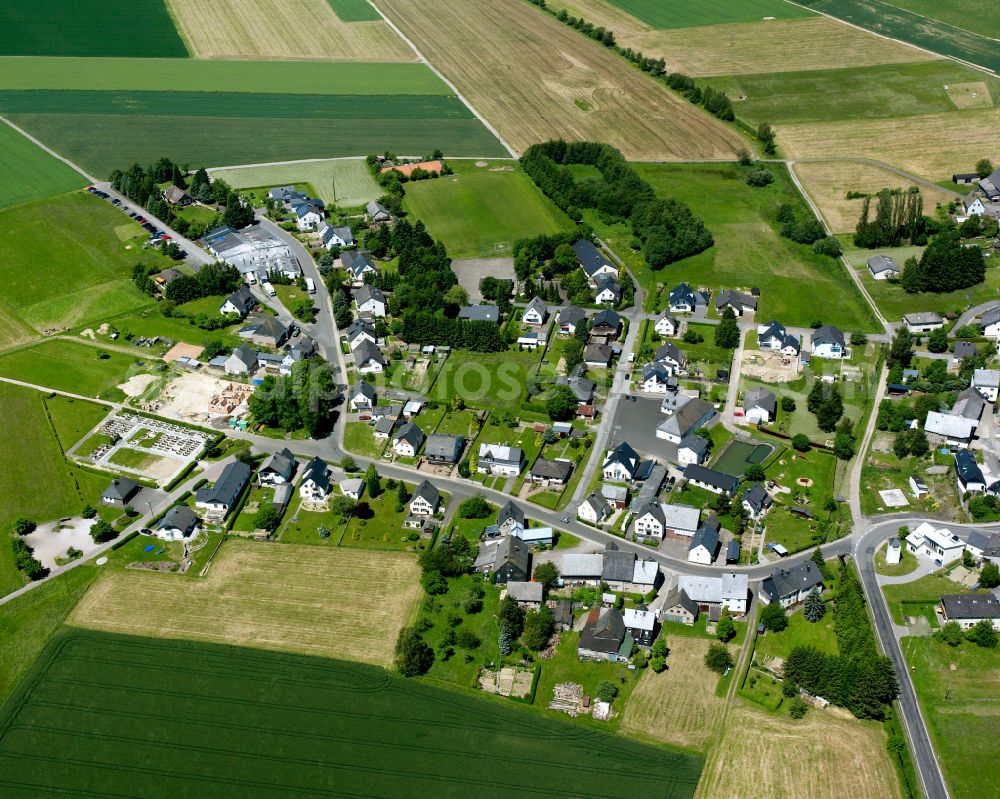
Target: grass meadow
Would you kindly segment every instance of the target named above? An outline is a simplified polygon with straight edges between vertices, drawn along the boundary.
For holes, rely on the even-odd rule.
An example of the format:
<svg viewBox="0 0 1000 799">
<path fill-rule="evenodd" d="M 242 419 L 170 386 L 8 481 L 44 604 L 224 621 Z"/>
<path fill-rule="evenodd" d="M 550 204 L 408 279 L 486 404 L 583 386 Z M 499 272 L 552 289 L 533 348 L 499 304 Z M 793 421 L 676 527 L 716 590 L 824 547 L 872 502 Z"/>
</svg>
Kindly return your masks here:
<svg viewBox="0 0 1000 799">
<path fill-rule="evenodd" d="M 0 200 L 0 210 L 32 200 L 69 191 L 86 185 L 85 179 L 71 168 L 49 155 L 9 126 L 0 123 L 0 184 L 5 188 Z"/>
<path fill-rule="evenodd" d="M 163 0 L 104 0 L 96 4 L 90 0 L 63 0 L 46 6 L 44 13 L 18 0 L 1 0 L 0 5 L 0 28 L 4 33 L 0 40 L 0 54 L 23 56 L 101 56 L 185 58 L 188 52 L 173 23 Z"/>
<path fill-rule="evenodd" d="M 106 351 L 108 358 L 99 358 L 102 351 L 98 348 L 70 340 L 54 339 L 41 342 L 32 346 L 15 350 L 0 356 L 0 376 L 86 396 L 98 396 L 111 391 L 133 374 L 149 370 L 152 362 L 116 351 Z"/>
<path fill-rule="evenodd" d="M 612 4 L 631 14 L 654 28 L 677 28 L 713 25 L 724 23 L 759 21 L 764 18 L 791 19 L 811 17 L 812 13 L 798 6 L 778 0 L 741 0 L 734 2 L 727 0 L 672 0 L 668 3 L 661 0 L 609 0 Z"/>
<path fill-rule="evenodd" d="M 907 637 L 902 640 L 902 649 L 911 673 L 915 689 L 951 794 L 956 797 L 986 796 L 995 791 L 1000 774 L 1000 744 L 995 732 L 1000 719 L 997 697 L 1000 686 L 1000 650 L 981 648 L 968 641 L 954 648 L 932 637 Z"/>
<path fill-rule="evenodd" d="M 329 4 L 339 19 L 343 22 L 377 21 L 382 19 L 374 8 L 364 0 L 328 0 Z"/>
<path fill-rule="evenodd" d="M 141 249 L 142 229 L 106 202 L 82 192 L 75 192 L 28 203 L 0 212 L 0 259 L 4 264 L 4 280 L 0 288 L 0 303 L 37 330 L 73 327 L 151 305 L 150 298 L 138 291 L 130 281 L 132 265 L 139 261 L 162 269 L 174 262 L 155 251 Z"/>
<path fill-rule="evenodd" d="M 237 189 L 303 184 L 309 184 L 319 198 L 330 204 L 346 207 L 363 204 L 380 196 L 384 192 L 375 182 L 365 162 L 359 159 L 332 159 L 302 163 L 278 164 L 247 168 L 213 170 L 213 176 L 224 180 Z"/>
<path fill-rule="evenodd" d="M 663 283 L 667 290 L 682 281 L 715 289 L 759 287 L 761 291 L 757 320 L 777 319 L 786 325 L 808 327 L 818 314 L 815 297 L 823 297 L 822 320 L 846 330 L 874 330 L 876 326 L 866 308 L 865 302 L 838 261 L 813 254 L 811 248 L 778 236 L 774 217 L 780 204 L 789 203 L 808 214 L 808 209 L 784 168 L 772 168 L 776 181 L 765 188 L 752 188 L 745 183 L 745 169 L 727 164 L 652 165 L 639 163 L 635 168 L 661 195 L 684 201 L 705 221 L 716 242 L 709 250 L 667 266 L 657 272 L 642 268 L 637 276 L 648 291 Z M 619 252 L 627 249 L 630 233 L 622 226 L 614 242 Z M 654 310 L 662 309 L 662 301 Z"/>
<path fill-rule="evenodd" d="M 64 458 L 63 452 L 74 444 L 79 431 L 87 432 L 104 414 L 95 406 L 88 406 L 63 399 L 47 398 L 41 392 L 0 382 L 0 451 L 5 455 L 0 461 L 0 531 L 6 534 L 15 518 L 24 515 L 40 523 L 78 514 L 86 503 L 95 505 L 109 478 L 73 467 Z M 14 566 L 10 549 L 5 542 L 0 549 L 0 596 L 20 587 L 25 582 Z"/>
<path fill-rule="evenodd" d="M 993 13 L 984 13 L 984 6 L 977 0 L 948 0 L 947 4 L 933 0 L 891 0 L 890 5 L 960 28 L 982 35 L 1000 39 L 1000 15 Z"/>
<path fill-rule="evenodd" d="M 534 713 L 516 705 L 397 678 L 369 665 L 185 641 L 168 641 L 67 629 L 53 639 L 6 708 L 0 752 L 21 754 L 0 759 L 0 780 L 32 787 L 7 789 L 11 799 L 37 795 L 39 785 L 52 793 L 93 788 L 127 795 L 142 789 L 150 796 L 209 795 L 222 799 L 294 790 L 310 795 L 337 794 L 395 796 L 408 792 L 447 799 L 472 795 L 487 797 L 534 793 L 566 793 L 578 797 L 654 794 L 665 799 L 687 799 L 694 794 L 702 764 L 699 757 L 645 745 Z M 601 763 L 592 758 L 596 750 L 608 755 Z"/>
<path fill-rule="evenodd" d="M 452 162 L 456 175 L 407 184 L 404 206 L 415 218 L 422 220 L 435 238 L 443 242 L 452 258 L 486 257 L 509 254 L 511 246 L 516 239 L 560 232 L 574 227 L 572 221 L 542 193 L 523 172 L 509 164 L 492 164 L 488 167 L 477 167 L 471 162 Z"/>
</svg>

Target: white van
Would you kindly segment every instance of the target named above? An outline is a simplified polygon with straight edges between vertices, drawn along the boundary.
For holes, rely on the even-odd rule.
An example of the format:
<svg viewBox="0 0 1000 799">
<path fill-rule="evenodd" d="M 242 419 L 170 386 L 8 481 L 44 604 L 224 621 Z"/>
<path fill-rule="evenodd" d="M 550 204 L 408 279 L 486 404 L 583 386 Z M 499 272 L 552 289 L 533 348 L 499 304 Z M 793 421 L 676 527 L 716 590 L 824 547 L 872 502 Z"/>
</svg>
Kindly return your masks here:
<svg viewBox="0 0 1000 799">
<path fill-rule="evenodd" d="M 305 281 L 306 289 L 309 294 L 314 294 L 316 291 L 315 281 L 311 278 L 306 278 Z"/>
<path fill-rule="evenodd" d="M 261 285 L 267 296 L 272 297 L 276 297 L 276 292 L 274 288 L 269 281 L 264 281 Z"/>
</svg>

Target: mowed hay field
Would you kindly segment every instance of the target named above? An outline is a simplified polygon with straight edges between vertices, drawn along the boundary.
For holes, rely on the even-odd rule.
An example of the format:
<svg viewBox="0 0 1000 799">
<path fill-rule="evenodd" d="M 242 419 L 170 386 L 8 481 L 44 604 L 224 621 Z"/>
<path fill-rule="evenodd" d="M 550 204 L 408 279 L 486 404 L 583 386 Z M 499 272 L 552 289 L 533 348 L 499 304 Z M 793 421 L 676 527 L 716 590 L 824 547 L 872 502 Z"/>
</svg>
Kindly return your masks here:
<svg viewBox="0 0 1000 799">
<path fill-rule="evenodd" d="M 666 60 L 669 68 L 696 77 L 855 67 L 930 59 L 935 57 L 911 46 L 885 40 L 823 16 L 813 15 L 803 18 L 729 23 L 670 29 L 655 29 L 607 0 L 570 0 L 563 4 L 571 14 L 613 30 L 619 44 Z"/>
<path fill-rule="evenodd" d="M 863 203 L 863 199 L 846 199 L 847 192 L 859 192 L 874 194 L 884 188 L 905 189 L 918 185 L 923 197 L 925 213 L 930 214 L 937 204 L 946 204 L 956 197 L 946 190 L 912 182 L 888 170 L 866 163 L 842 161 L 800 162 L 793 164 L 792 168 L 807 193 L 816 204 L 834 233 L 848 233 L 854 230 L 858 221 Z"/>
<path fill-rule="evenodd" d="M 193 55 L 201 58 L 330 59 L 366 61 L 401 61 L 416 60 L 416 54 L 391 28 L 384 20 L 347 22 L 340 19 L 326 0 L 167 0 L 173 16 Z"/>
<path fill-rule="evenodd" d="M 636 734 L 669 744 L 704 750 L 714 733 L 714 726 L 725 704 L 725 700 L 714 695 L 717 676 L 704 665 L 704 658 L 711 640 L 674 635 L 670 637 L 668 669 L 657 675 L 650 668 L 644 672 L 627 705 L 621 728 L 623 732 Z"/>
<path fill-rule="evenodd" d="M 616 5 L 653 26 L 659 28 L 689 27 L 722 23 L 759 20 L 767 17 L 780 18 L 796 18 L 813 16 L 810 11 L 782 0 L 740 0 L 736 2 L 729 0 L 610 0 Z"/>
<path fill-rule="evenodd" d="M 442 799 L 521 797 L 644 797 L 691 799 L 703 764 L 697 756 L 651 747 L 560 719 L 547 718 L 517 705 L 393 676 L 370 665 L 188 641 L 167 641 L 63 628 L 57 634 L 18 687 L 0 718 L 0 779 L 5 799 L 36 799 L 40 796 L 140 796 L 146 799 L 281 797 L 438 797 Z"/>
<path fill-rule="evenodd" d="M 888 799 L 899 796 L 898 779 L 885 747 L 885 734 L 880 724 L 836 717 L 832 712 L 810 710 L 803 720 L 793 721 L 783 714 L 772 714 L 749 707 L 735 707 L 730 712 L 719 750 L 707 766 L 697 796 L 703 799 L 801 799 L 805 797 L 812 799 Z"/>
<path fill-rule="evenodd" d="M 653 81 L 637 74 L 624 60 L 522 0 L 376 0 L 378 5 L 516 150 L 522 151 L 535 142 L 555 138 L 602 141 L 612 144 L 632 159 L 731 158 L 744 143 L 732 130 Z"/>
<path fill-rule="evenodd" d="M 183 638 L 350 659 L 388 667 L 399 628 L 405 625 L 421 592 L 417 562 L 411 554 L 230 541 L 219 551 L 205 579 L 179 580 L 176 576 L 134 571 L 107 573 L 82 600 L 69 619 L 71 624 L 121 633 L 168 638 Z"/>
<path fill-rule="evenodd" d="M 25 137 L 7 125 L 0 123 L 0 186 L 4 187 L 0 199 L 0 210 L 27 201 L 72 190 L 86 185 L 85 178 L 67 165 L 52 157 Z"/>
<path fill-rule="evenodd" d="M 930 180 L 941 180 L 957 172 L 969 171 L 985 152 L 996 152 L 1000 127 L 1000 108 L 989 109 L 876 120 L 847 120 L 813 123 L 795 123 L 776 126 L 777 137 L 788 158 L 867 158 L 891 164 Z"/>
<path fill-rule="evenodd" d="M 212 175 L 222 179 L 235 188 L 242 189 L 304 183 L 311 185 L 317 196 L 326 202 L 344 206 L 359 205 L 378 198 L 384 192 L 375 181 L 364 160 L 358 159 L 331 159 L 302 163 L 276 164 L 243 168 L 210 170 Z"/>
</svg>

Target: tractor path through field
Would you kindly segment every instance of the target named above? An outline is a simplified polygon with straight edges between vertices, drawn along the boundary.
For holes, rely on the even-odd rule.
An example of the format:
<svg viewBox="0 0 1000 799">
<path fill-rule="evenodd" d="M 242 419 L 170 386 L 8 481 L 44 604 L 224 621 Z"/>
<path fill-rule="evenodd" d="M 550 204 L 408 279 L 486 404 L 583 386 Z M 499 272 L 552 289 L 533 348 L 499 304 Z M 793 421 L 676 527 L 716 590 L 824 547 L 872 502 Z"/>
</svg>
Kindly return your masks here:
<svg viewBox="0 0 1000 799">
<path fill-rule="evenodd" d="M 734 351 L 730 371 L 731 377 L 727 391 L 726 404 L 722 416 L 722 423 L 725 428 L 738 436 L 741 432 L 735 423 L 735 411 L 738 394 L 743 356 L 747 337 L 755 328 L 754 323 L 745 323 L 740 325 L 739 343 Z"/>
<path fill-rule="evenodd" d="M 488 121 L 459 90 L 456 85 L 437 68 L 434 64 L 429 61 L 416 45 L 372 0 L 367 0 L 370 4 L 394 32 L 398 36 L 410 47 L 420 60 L 424 64 L 455 93 L 458 98 L 473 114 L 497 139 L 512 157 L 516 158 L 520 156 L 501 135 L 497 128 Z"/>
<path fill-rule="evenodd" d="M 58 153 L 17 125 L 5 117 L 0 116 L 0 120 L 5 124 L 23 136 L 51 156 L 65 164 L 72 169 L 80 174 L 92 183 L 97 183 L 96 179 L 76 164 Z"/>
</svg>

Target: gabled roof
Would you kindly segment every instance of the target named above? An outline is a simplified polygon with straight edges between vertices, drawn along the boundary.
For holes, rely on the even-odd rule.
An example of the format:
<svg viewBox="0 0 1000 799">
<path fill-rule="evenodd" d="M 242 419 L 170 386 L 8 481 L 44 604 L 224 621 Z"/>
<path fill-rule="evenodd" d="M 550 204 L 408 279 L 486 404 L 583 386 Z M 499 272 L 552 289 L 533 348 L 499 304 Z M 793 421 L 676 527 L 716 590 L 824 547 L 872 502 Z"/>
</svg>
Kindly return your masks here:
<svg viewBox="0 0 1000 799">
<path fill-rule="evenodd" d="M 757 302 L 756 298 L 738 291 L 726 289 L 719 292 L 716 298 L 715 303 L 716 308 L 721 310 L 728 306 L 732 306 L 741 312 L 745 309 L 755 310 L 757 306 Z"/>
<path fill-rule="evenodd" d="M 598 519 L 603 518 L 611 513 L 611 507 L 605 498 L 599 493 L 595 491 L 590 493 L 583 502 L 593 508 Z"/>
<path fill-rule="evenodd" d="M 573 244 L 573 250 L 584 271 L 591 277 L 604 267 L 609 267 L 617 271 L 613 264 L 601 254 L 591 241 L 585 239 L 581 239 Z"/>
<path fill-rule="evenodd" d="M 982 415 L 986 405 L 986 400 L 976 389 L 970 386 L 965 389 L 957 395 L 956 400 L 951 412 L 953 415 L 962 417 L 969 420 L 978 422 Z"/>
<path fill-rule="evenodd" d="M 367 319 L 359 318 L 353 320 L 344 332 L 349 341 L 360 333 L 364 333 L 368 334 L 374 339 L 376 335 L 374 323 Z"/>
<path fill-rule="evenodd" d="M 498 513 L 497 525 L 501 526 L 510 519 L 523 527 L 526 522 L 524 511 L 516 504 L 512 501 L 507 501 L 500 509 Z"/>
<path fill-rule="evenodd" d="M 1000 370 L 990 369 L 975 369 L 973 373 L 973 377 L 972 381 L 974 386 L 979 387 L 993 388 L 1000 387 Z"/>
<path fill-rule="evenodd" d="M 271 454 L 264 462 L 260 468 L 259 472 L 273 472 L 281 476 L 286 480 L 291 479 L 296 466 L 296 460 L 294 456 L 288 448 L 284 448 L 278 452 Z"/>
<path fill-rule="evenodd" d="M 841 348 L 846 347 L 844 333 L 834 326 L 830 325 L 825 325 L 813 331 L 812 336 L 812 343 L 814 347 L 819 344 L 826 343 L 838 344 Z"/>
<path fill-rule="evenodd" d="M 374 263 L 369 259 L 367 254 L 359 251 L 348 250 L 341 252 L 340 256 L 341 262 L 346 271 L 355 279 L 360 279 L 366 271 L 379 271 Z"/>
<path fill-rule="evenodd" d="M 425 439 L 425 435 L 419 426 L 412 422 L 407 422 L 402 425 L 397 432 L 394 438 L 398 441 L 405 441 L 411 445 L 415 450 L 418 449 Z"/>
<path fill-rule="evenodd" d="M 464 438 L 456 435 L 438 434 L 433 434 L 427 437 L 425 449 L 425 456 L 429 458 L 453 460 L 457 459 L 461 452 L 464 442 Z"/>
<path fill-rule="evenodd" d="M 527 315 L 529 311 L 534 311 L 543 319 L 547 316 L 548 310 L 546 303 L 539 297 L 535 296 L 527 305 L 523 315 Z"/>
<path fill-rule="evenodd" d="M 675 344 L 671 342 L 667 342 L 656 349 L 654 356 L 654 360 L 658 362 L 667 361 L 680 364 L 685 363 L 685 356 L 682 350 Z"/>
<path fill-rule="evenodd" d="M 975 343 L 970 341 L 957 341 L 954 345 L 953 352 L 956 358 L 975 357 L 977 353 L 977 351 Z"/>
<path fill-rule="evenodd" d="M 383 293 L 378 287 L 367 284 L 354 291 L 355 300 L 359 307 L 369 301 L 374 300 L 384 305 L 386 301 Z"/>
<path fill-rule="evenodd" d="M 926 432 L 931 433 L 958 440 L 970 439 L 974 432 L 975 426 L 972 420 L 950 413 L 943 413 L 932 411 L 927 414 L 924 426 Z"/>
<path fill-rule="evenodd" d="M 589 344 L 584 351 L 584 360 L 588 363 L 596 363 L 607 364 L 611 359 L 613 352 L 609 346 L 602 344 Z"/>
<path fill-rule="evenodd" d="M 382 205 L 375 201 L 371 201 L 367 203 L 366 208 L 367 214 L 373 218 L 383 216 L 389 219 L 390 215 L 387 209 Z"/>
<path fill-rule="evenodd" d="M 424 499 L 434 507 L 440 502 L 440 491 L 425 478 L 415 489 L 411 502 L 419 497 Z"/>
<path fill-rule="evenodd" d="M 596 313 L 591 320 L 591 330 L 593 331 L 597 328 L 607 327 L 616 330 L 621 326 L 621 316 L 613 310 L 609 309 L 604 309 Z"/>
<path fill-rule="evenodd" d="M 617 653 L 627 632 L 621 612 L 614 608 L 593 609 L 580 636 L 578 647 L 581 649 L 605 653 Z"/>
<path fill-rule="evenodd" d="M 776 413 L 777 407 L 777 401 L 774 393 L 761 387 L 757 387 L 750 390 L 746 395 L 744 401 L 744 406 L 746 409 L 761 408 L 769 412 L 772 416 Z"/>
<path fill-rule="evenodd" d="M 703 455 L 707 452 L 708 446 L 708 441 L 700 435 L 690 434 L 682 439 L 678 446 L 678 450 L 687 449 L 699 456 Z"/>
<path fill-rule="evenodd" d="M 376 400 L 376 391 L 372 385 L 363 380 L 353 385 L 349 388 L 348 397 L 350 401 L 358 397 L 363 397 L 370 401 Z"/>
<path fill-rule="evenodd" d="M 171 508 L 156 526 L 157 530 L 170 529 L 178 529 L 185 533 L 189 532 L 198 524 L 198 518 L 192 508 L 186 505 L 179 505 Z"/>
<path fill-rule="evenodd" d="M 1000 304 L 988 309 L 982 313 L 980 326 L 983 327 L 1000 322 Z"/>
<path fill-rule="evenodd" d="M 497 546 L 496 557 L 494 563 L 494 570 L 499 570 L 504 566 L 510 564 L 516 567 L 519 571 L 527 576 L 529 572 L 530 558 L 530 549 L 528 544 L 515 536 L 505 536 Z"/>
<path fill-rule="evenodd" d="M 384 355 L 378 347 L 367 339 L 363 339 L 353 352 L 355 363 L 359 366 L 371 360 L 384 366 L 387 362 Z"/>
<path fill-rule="evenodd" d="M 913 325 L 943 324 L 944 320 L 937 312 L 915 312 L 906 314 L 902 317 L 906 323 Z"/>
<path fill-rule="evenodd" d="M 594 390 L 596 386 L 595 382 L 585 377 L 575 376 L 559 376 L 556 380 L 556 385 L 566 385 L 572 390 L 578 402 L 589 402 L 593 395 Z"/>
<path fill-rule="evenodd" d="M 484 443 L 480 445 L 478 456 L 480 461 L 485 460 L 496 462 L 520 465 L 523 460 L 523 453 L 522 449 L 498 444 Z"/>
<path fill-rule="evenodd" d="M 540 603 L 543 598 L 543 593 L 544 589 L 541 583 L 521 581 L 509 581 L 506 585 L 507 596 L 518 602 Z"/>
<path fill-rule="evenodd" d="M 687 467 L 685 471 L 685 477 L 689 480 L 697 481 L 717 488 L 732 494 L 735 490 L 739 482 L 739 478 L 725 474 L 719 471 L 695 464 Z"/>
<path fill-rule="evenodd" d="M 662 320 L 668 320 L 675 329 L 678 325 L 678 319 L 667 309 L 665 309 L 659 313 L 654 322 L 654 328 Z"/>
<path fill-rule="evenodd" d="M 985 479 L 981 470 L 974 457 L 968 450 L 962 449 L 957 452 L 955 456 L 955 464 L 956 474 L 963 484 L 967 485 L 973 483 L 985 484 Z"/>
<path fill-rule="evenodd" d="M 1000 600 L 991 593 L 981 594 L 942 595 L 941 600 L 947 619 L 1000 619 Z"/>
<path fill-rule="evenodd" d="M 195 496 L 196 502 L 219 504 L 230 507 L 237 501 L 243 489 L 248 482 L 252 473 L 250 467 L 239 461 L 235 461 L 226 465 L 221 474 L 212 487 L 206 487 L 197 490 Z"/>
<path fill-rule="evenodd" d="M 743 493 L 741 500 L 748 503 L 753 509 L 755 514 L 771 506 L 773 502 L 770 496 L 760 482 L 753 482 Z"/>
<path fill-rule="evenodd" d="M 887 272 L 900 272 L 899 268 L 894 259 L 887 255 L 875 255 L 867 259 L 867 265 L 873 274 L 879 274 Z"/>
<path fill-rule="evenodd" d="M 574 305 L 570 305 L 560 309 L 559 314 L 559 320 L 561 324 L 570 324 L 575 325 L 585 318 L 586 314 L 584 310 Z"/>
<path fill-rule="evenodd" d="M 662 607 L 666 610 L 675 607 L 682 607 L 695 617 L 699 614 L 699 608 L 697 603 L 690 599 L 688 595 L 684 589 L 678 589 L 671 593 L 665 600 Z"/>
<path fill-rule="evenodd" d="M 610 290 L 616 297 L 620 295 L 621 287 L 619 282 L 616 276 L 604 272 L 595 279 L 596 285 L 595 291 L 598 295 L 605 290 Z"/>
<path fill-rule="evenodd" d="M 230 357 L 234 357 L 248 368 L 257 363 L 257 355 L 249 345 L 242 343 L 234 349 Z"/>
<path fill-rule="evenodd" d="M 555 479 L 563 481 L 568 479 L 574 465 L 570 462 L 565 460 L 554 460 L 542 458 L 537 458 L 532 466 L 530 470 L 530 475 L 547 479 Z"/>
<path fill-rule="evenodd" d="M 638 508 L 635 514 L 635 519 L 638 520 L 648 515 L 658 522 L 662 526 L 666 526 L 666 517 L 664 511 L 664 505 L 654 498 L 648 501 Z"/>
<path fill-rule="evenodd" d="M 120 477 L 112 480 L 109 485 L 102 494 L 102 498 L 125 502 L 140 488 L 136 481 L 126 477 Z"/>
<path fill-rule="evenodd" d="M 634 552 L 619 550 L 615 544 L 609 544 L 604 553 L 603 560 L 602 579 L 606 581 L 631 582 L 634 575 L 636 556 Z"/>
<path fill-rule="evenodd" d="M 328 491 L 330 485 L 328 475 L 328 466 L 322 459 L 316 456 L 306 465 L 303 474 L 302 482 L 311 482 L 318 487 Z"/>
<path fill-rule="evenodd" d="M 670 306 L 675 306 L 681 304 L 696 306 L 706 304 L 706 298 L 704 293 L 693 290 L 687 282 L 683 282 L 670 291 L 668 302 Z"/>
<path fill-rule="evenodd" d="M 248 286 L 244 285 L 238 288 L 235 292 L 228 296 L 222 304 L 230 303 L 239 309 L 244 314 L 248 313 L 256 304 L 256 300 Z"/>
<path fill-rule="evenodd" d="M 252 335 L 263 337 L 268 337 L 278 341 L 286 337 L 289 328 L 277 317 L 269 316 L 262 316 L 255 319 L 247 327 L 252 329 Z"/>
<path fill-rule="evenodd" d="M 661 429 L 683 439 L 687 437 L 702 421 L 709 414 L 714 415 L 714 406 L 705 400 L 698 398 L 691 398 L 660 424 L 657 429 Z"/>
<path fill-rule="evenodd" d="M 459 318 L 477 321 L 499 322 L 499 306 L 492 304 L 466 306 L 460 309 L 458 315 Z"/>
<path fill-rule="evenodd" d="M 702 524 L 695 533 L 689 547 L 689 552 L 704 547 L 710 554 L 714 554 L 719 545 L 719 530 L 714 525 L 708 524 Z"/>
<path fill-rule="evenodd" d="M 763 581 L 763 589 L 773 601 L 797 592 L 808 591 L 815 587 L 822 586 L 823 578 L 816 564 L 811 560 L 806 560 L 799 564 L 789 567 L 780 567 L 773 569 L 771 575 Z"/>
<path fill-rule="evenodd" d="M 615 448 L 608 452 L 603 464 L 603 468 L 607 467 L 611 464 L 618 463 L 622 464 L 629 472 L 634 472 L 640 462 L 640 458 L 637 452 L 626 442 L 622 441 Z"/>
<path fill-rule="evenodd" d="M 654 631 L 656 623 L 656 616 L 654 612 L 648 610 L 644 604 L 638 607 L 625 609 L 623 612 L 623 621 L 627 629 L 635 630 Z"/>
</svg>

